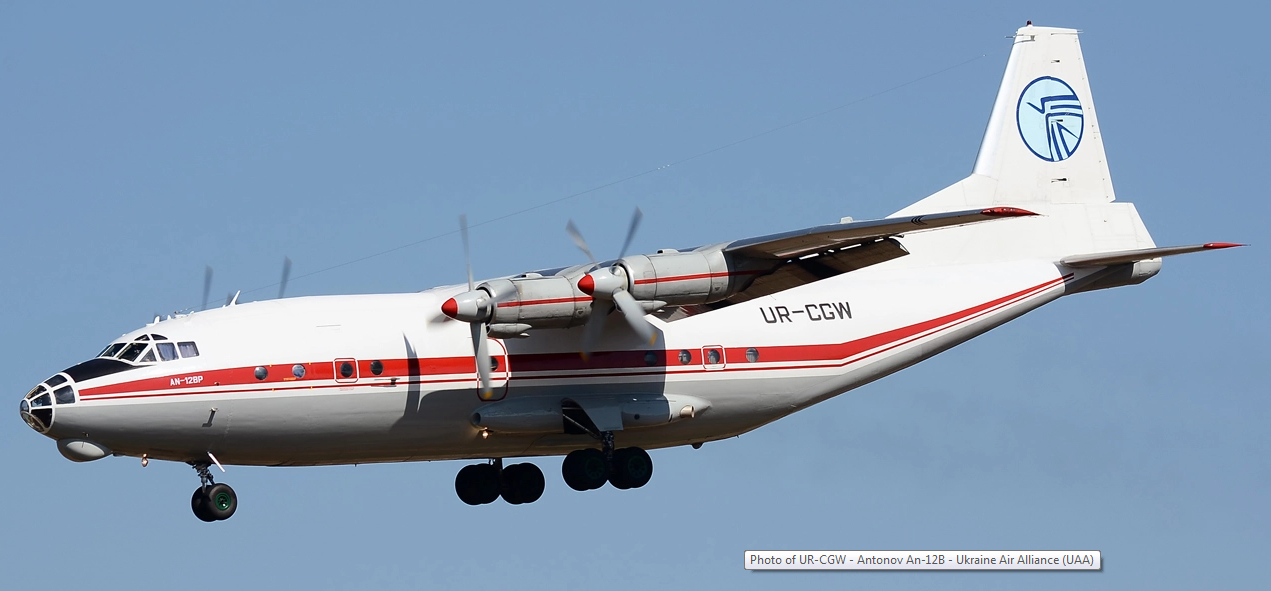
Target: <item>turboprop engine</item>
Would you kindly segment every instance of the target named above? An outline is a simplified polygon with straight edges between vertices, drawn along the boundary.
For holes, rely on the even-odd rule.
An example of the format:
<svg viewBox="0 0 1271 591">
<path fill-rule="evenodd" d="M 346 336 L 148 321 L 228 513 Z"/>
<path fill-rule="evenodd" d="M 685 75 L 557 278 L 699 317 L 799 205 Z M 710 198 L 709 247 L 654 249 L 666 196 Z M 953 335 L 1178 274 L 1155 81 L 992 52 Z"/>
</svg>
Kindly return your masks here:
<svg viewBox="0 0 1271 591">
<path fill-rule="evenodd" d="M 594 266 L 591 272 L 578 276 L 586 267 L 576 267 L 548 276 L 532 272 L 511 278 L 491 280 L 474 286 L 469 263 L 469 290 L 443 302 L 440 310 L 448 317 L 473 325 L 474 343 L 481 340 L 476 335 L 482 331 L 495 338 L 524 337 L 529 329 L 585 326 L 582 342 L 582 352 L 585 358 L 598 341 L 607 316 L 617 308 L 633 331 L 651 344 L 657 341 L 657 330 L 644 316 L 663 307 L 706 304 L 722 300 L 746 288 L 754 278 L 775 268 L 781 261 L 735 257 L 725 252 L 722 245 L 704 247 L 687 252 L 665 249 L 650 255 L 623 256 L 633 237 L 643 214 L 636 208 L 622 250 L 615 262 L 598 263 L 572 221 L 567 226 L 567 231 Z M 461 232 L 464 240 L 466 260 L 468 249 L 466 219 L 461 218 Z M 485 356 L 477 349 L 476 356 L 481 369 L 486 365 Z"/>
<path fill-rule="evenodd" d="M 655 254 L 628 256 L 581 276 L 546 276 L 530 273 L 515 277 L 487 281 L 445 302 L 442 306 L 443 313 L 457 320 L 488 323 L 490 336 L 503 337 L 520 336 L 531 328 L 568 328 L 585 324 L 592 312 L 594 300 L 609 301 L 638 316 L 668 306 L 703 304 L 720 301 L 745 288 L 762 270 L 739 269 L 718 247 L 706 250 L 686 252 L 662 250 Z M 623 308 L 625 297 L 618 292 L 624 292 L 631 297 Z"/>
<path fill-rule="evenodd" d="M 580 290 L 595 297 L 611 298 L 618 291 L 625 290 L 636 300 L 674 306 L 705 304 L 720 301 L 745 288 L 757 274 L 771 269 L 745 269 L 718 247 L 686 252 L 664 249 L 652 255 L 635 255 L 621 258 L 611 265 L 588 273 L 579 282 Z"/>
</svg>

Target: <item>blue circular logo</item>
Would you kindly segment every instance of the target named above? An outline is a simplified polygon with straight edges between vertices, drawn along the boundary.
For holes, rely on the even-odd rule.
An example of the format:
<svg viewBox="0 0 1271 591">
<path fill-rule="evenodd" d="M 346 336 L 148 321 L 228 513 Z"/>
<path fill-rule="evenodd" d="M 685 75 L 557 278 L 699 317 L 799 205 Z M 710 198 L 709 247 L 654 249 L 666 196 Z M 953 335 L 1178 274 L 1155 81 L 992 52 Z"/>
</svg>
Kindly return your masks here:
<svg viewBox="0 0 1271 591">
<path fill-rule="evenodd" d="M 1031 81 L 1021 93 L 1017 106 L 1017 125 L 1021 138 L 1030 151 L 1043 160 L 1057 162 L 1071 157 L 1080 144 L 1084 128 L 1083 110 L 1080 101 L 1072 87 L 1059 78 L 1044 76 Z"/>
</svg>

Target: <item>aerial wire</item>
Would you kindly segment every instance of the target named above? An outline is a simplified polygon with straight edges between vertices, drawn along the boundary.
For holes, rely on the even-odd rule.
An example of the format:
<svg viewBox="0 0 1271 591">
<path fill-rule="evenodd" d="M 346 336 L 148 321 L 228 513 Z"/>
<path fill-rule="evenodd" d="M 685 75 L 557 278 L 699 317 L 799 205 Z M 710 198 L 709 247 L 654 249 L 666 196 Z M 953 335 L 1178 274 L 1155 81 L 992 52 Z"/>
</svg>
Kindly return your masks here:
<svg viewBox="0 0 1271 591">
<path fill-rule="evenodd" d="M 987 56 L 986 52 L 904 82 L 798 119 L 677 160 L 580 191 L 481 221 L 468 224 L 468 228 L 483 226 L 550 206 L 627 182 L 737 146 L 813 120 L 910 86 L 975 62 Z M 289 280 L 295 281 L 358 263 L 459 233 L 459 230 L 450 230 L 421 239 L 293 277 Z M 279 286 L 283 282 L 277 282 L 241 292 L 248 294 Z"/>
</svg>

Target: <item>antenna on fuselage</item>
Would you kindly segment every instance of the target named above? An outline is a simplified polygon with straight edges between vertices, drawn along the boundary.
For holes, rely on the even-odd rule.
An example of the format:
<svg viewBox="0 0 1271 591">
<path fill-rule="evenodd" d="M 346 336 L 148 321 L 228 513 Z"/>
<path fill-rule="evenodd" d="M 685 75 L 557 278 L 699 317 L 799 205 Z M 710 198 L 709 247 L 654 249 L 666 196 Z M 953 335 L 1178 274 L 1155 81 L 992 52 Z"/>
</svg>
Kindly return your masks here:
<svg viewBox="0 0 1271 591">
<path fill-rule="evenodd" d="M 213 270 L 210 266 L 205 266 L 205 273 L 203 289 L 203 296 L 201 310 L 206 310 L 207 308 L 210 291 L 213 275 Z"/>
<path fill-rule="evenodd" d="M 279 286 L 279 291 L 278 298 L 281 299 L 284 297 L 285 290 L 287 286 L 292 264 L 291 258 L 285 256 L 284 260 L 281 279 Z"/>
</svg>

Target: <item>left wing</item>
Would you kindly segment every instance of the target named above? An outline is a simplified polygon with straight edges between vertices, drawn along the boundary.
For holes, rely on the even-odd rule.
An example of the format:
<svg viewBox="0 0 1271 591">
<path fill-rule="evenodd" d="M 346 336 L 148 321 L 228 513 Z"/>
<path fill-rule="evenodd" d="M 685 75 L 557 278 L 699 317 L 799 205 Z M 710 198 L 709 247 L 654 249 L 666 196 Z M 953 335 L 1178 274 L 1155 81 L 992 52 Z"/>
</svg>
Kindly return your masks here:
<svg viewBox="0 0 1271 591">
<path fill-rule="evenodd" d="M 1006 218 L 1039 215 L 1026 210 L 1010 207 L 994 207 L 990 208 L 923 215 L 904 218 L 891 218 L 826 225 L 788 232 L 740 240 L 725 246 L 724 252 L 731 255 L 759 259 L 789 259 L 878 240 L 902 234 Z"/>
</svg>

